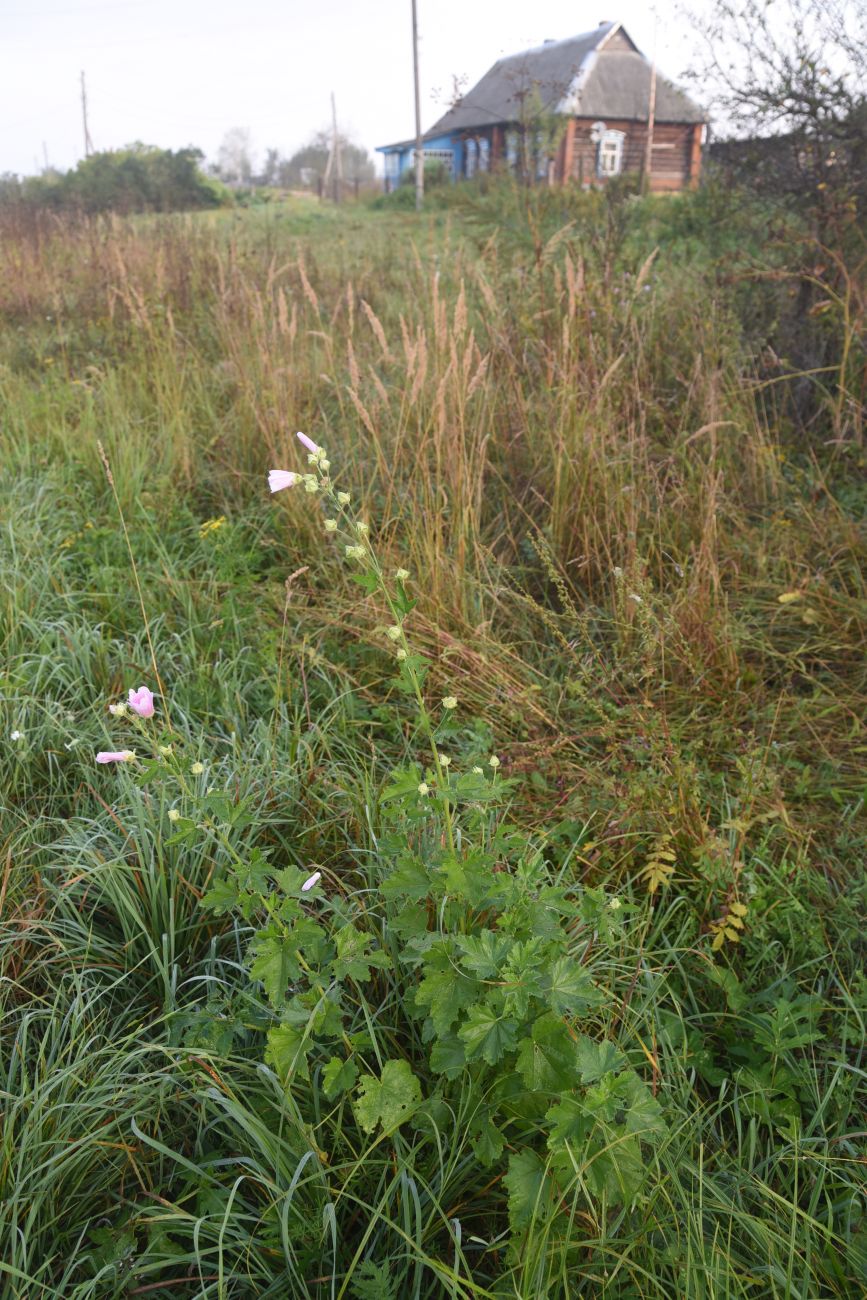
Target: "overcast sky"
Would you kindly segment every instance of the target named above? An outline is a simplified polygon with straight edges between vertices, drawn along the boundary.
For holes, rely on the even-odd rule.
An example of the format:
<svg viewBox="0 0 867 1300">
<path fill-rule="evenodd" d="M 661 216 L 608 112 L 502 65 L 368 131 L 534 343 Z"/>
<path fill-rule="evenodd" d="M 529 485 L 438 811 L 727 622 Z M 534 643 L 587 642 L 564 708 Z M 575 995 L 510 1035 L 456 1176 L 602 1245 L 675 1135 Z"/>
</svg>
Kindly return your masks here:
<svg viewBox="0 0 867 1300">
<path fill-rule="evenodd" d="M 0 0 L 0 172 L 30 173 L 42 169 L 44 157 L 59 168 L 72 167 L 84 152 L 78 75 L 86 70 L 91 135 L 95 149 L 114 148 L 136 140 L 173 149 L 195 143 L 213 160 L 226 130 L 249 127 L 257 163 L 269 145 L 288 155 L 330 120 L 330 92 L 336 92 L 339 125 L 368 148 L 412 135 L 413 109 L 410 0 Z M 656 45 L 659 69 L 675 80 L 689 63 L 693 39 L 675 17 L 675 0 L 658 0 L 656 25 L 651 7 L 639 0 L 604 7 L 551 0 L 418 0 L 423 127 L 430 126 L 445 108 L 455 75 L 473 84 L 499 56 L 590 29 L 605 19 L 620 20 L 646 55 Z"/>
</svg>

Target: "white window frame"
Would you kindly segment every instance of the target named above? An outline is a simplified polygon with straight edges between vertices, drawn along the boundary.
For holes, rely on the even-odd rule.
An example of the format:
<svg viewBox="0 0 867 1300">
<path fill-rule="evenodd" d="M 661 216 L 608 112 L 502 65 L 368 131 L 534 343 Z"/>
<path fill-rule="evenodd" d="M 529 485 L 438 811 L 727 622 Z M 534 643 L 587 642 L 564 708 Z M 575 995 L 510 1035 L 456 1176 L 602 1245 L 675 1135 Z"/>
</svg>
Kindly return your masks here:
<svg viewBox="0 0 867 1300">
<path fill-rule="evenodd" d="M 600 136 L 597 155 L 597 174 L 603 178 L 619 175 L 622 169 L 625 135 L 622 131 L 606 129 Z"/>
<path fill-rule="evenodd" d="M 423 153 L 425 163 L 432 162 L 441 162 L 446 168 L 450 177 L 454 177 L 454 153 L 453 149 L 434 148 L 432 149 L 424 149 Z"/>
</svg>

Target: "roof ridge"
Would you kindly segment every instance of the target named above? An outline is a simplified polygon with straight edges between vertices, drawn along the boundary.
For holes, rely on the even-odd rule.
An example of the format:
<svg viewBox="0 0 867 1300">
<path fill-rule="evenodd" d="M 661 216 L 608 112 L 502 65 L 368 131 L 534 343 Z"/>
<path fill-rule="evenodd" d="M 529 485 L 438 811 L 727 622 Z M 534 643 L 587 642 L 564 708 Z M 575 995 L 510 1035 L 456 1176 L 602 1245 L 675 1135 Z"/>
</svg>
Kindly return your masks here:
<svg viewBox="0 0 867 1300">
<path fill-rule="evenodd" d="M 623 25 L 618 22 L 610 21 L 588 30 L 565 37 L 544 41 L 538 45 L 526 48 L 511 54 L 501 55 L 490 68 L 495 67 L 502 63 L 515 59 L 548 51 L 555 47 L 569 43 L 586 41 L 597 33 L 600 39 L 605 35 L 610 35 L 613 29 Z"/>
</svg>

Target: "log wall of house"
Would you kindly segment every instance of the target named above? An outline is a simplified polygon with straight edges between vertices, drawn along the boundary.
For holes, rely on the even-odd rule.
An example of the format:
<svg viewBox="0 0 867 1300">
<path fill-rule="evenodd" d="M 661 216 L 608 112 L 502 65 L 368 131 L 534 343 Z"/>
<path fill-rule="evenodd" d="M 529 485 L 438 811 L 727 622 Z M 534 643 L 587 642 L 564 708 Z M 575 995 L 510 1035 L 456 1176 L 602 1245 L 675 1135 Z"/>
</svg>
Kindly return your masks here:
<svg viewBox="0 0 867 1300">
<path fill-rule="evenodd" d="M 649 188 L 655 192 L 682 190 L 697 182 L 700 163 L 700 125 L 656 123 L 654 128 Z M 570 152 L 571 167 L 566 167 L 566 177 L 585 185 L 598 184 L 597 159 L 597 144 L 589 137 L 593 124 L 586 119 L 577 119 Z M 647 124 L 633 121 L 605 120 L 606 129 L 624 132 L 621 173 L 644 174 L 647 140 Z"/>
<path fill-rule="evenodd" d="M 650 184 L 651 192 L 675 192 L 697 185 L 700 172 L 702 152 L 702 124 L 681 124 L 655 123 L 653 137 Z M 551 179 L 559 182 L 570 180 L 586 187 L 594 187 L 605 183 L 598 173 L 598 146 L 591 136 L 594 123 L 587 119 L 569 118 L 552 169 Z M 621 174 L 642 175 L 646 164 L 647 123 L 612 119 L 605 122 L 606 129 L 624 133 Z M 462 134 L 462 141 L 488 142 L 490 170 L 498 170 L 506 165 L 506 127 L 497 125 Z M 466 151 L 464 147 L 459 175 L 466 175 Z"/>
</svg>

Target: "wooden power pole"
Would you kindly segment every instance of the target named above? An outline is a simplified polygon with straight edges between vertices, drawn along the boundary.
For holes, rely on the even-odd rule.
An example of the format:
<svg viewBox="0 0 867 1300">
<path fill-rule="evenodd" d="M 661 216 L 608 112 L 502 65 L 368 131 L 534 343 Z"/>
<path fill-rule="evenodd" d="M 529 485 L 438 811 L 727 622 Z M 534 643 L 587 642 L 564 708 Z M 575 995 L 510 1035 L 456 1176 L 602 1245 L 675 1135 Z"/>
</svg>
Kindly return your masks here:
<svg viewBox="0 0 867 1300">
<path fill-rule="evenodd" d="M 324 188 L 327 189 L 330 178 L 332 198 L 335 203 L 340 203 L 342 182 L 342 160 L 340 142 L 337 123 L 336 104 L 334 91 L 331 95 L 332 115 L 332 139 L 324 179 Z"/>
<path fill-rule="evenodd" d="M 412 0 L 412 21 L 413 53 L 416 137 L 415 154 L 415 201 L 416 211 L 421 211 L 423 205 L 424 183 L 424 157 L 421 124 L 418 47 L 417 0 Z"/>
<path fill-rule="evenodd" d="M 87 111 L 87 97 L 86 88 L 85 73 L 82 69 L 80 76 L 81 98 L 84 140 L 85 157 L 89 157 L 94 151 L 89 131 Z"/>
<path fill-rule="evenodd" d="M 650 78 L 647 129 L 645 157 L 641 188 L 643 193 L 649 193 L 652 168 L 652 157 L 655 120 L 656 93 L 657 83 L 656 42 L 657 23 L 654 13 L 654 25 L 653 48 Z"/>
</svg>

